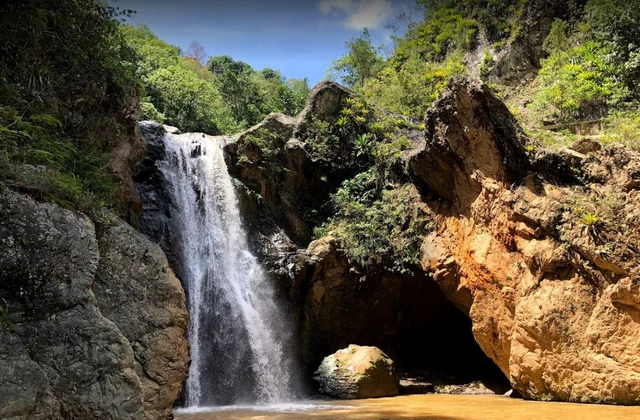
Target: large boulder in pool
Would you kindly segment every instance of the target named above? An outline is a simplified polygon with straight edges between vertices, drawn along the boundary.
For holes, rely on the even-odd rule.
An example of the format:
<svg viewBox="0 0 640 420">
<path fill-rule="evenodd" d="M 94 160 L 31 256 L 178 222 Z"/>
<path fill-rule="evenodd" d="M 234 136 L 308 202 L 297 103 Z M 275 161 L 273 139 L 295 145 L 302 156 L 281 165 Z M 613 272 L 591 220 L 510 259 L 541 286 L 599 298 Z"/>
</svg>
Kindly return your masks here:
<svg viewBox="0 0 640 420">
<path fill-rule="evenodd" d="M 324 359 L 314 374 L 314 380 L 318 383 L 320 393 L 337 398 L 348 399 L 387 397 L 399 395 L 398 379 L 396 375 L 393 362 L 386 354 L 376 347 L 351 345 L 347 348 L 340 350 Z"/>
</svg>

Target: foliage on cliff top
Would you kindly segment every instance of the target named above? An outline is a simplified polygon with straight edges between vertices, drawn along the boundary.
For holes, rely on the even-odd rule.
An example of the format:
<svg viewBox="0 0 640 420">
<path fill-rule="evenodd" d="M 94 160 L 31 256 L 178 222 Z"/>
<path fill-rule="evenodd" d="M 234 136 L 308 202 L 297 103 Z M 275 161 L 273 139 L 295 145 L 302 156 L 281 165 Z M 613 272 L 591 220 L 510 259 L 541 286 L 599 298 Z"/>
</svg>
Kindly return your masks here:
<svg viewBox="0 0 640 420">
<path fill-rule="evenodd" d="M 562 16 L 566 21 L 557 20 L 543 45 L 532 46 L 542 51 L 541 69 L 535 82 L 525 87 L 529 99 L 534 98 L 529 108 L 519 103 L 521 121 L 532 128 L 548 118 L 559 123 L 605 117 L 631 100 L 638 99 L 640 71 L 640 32 L 640 10 L 631 2 L 620 0 L 590 0 L 544 4 L 538 0 L 511 0 L 507 1 L 485 0 L 417 0 L 423 15 L 418 22 L 406 22 L 406 33 L 394 38 L 392 51 L 386 58 L 382 53 L 383 49 L 372 45 L 366 32 L 346 44 L 346 55 L 338 60 L 337 64 L 350 64 L 343 67 L 342 81 L 352 86 L 373 104 L 419 120 L 452 76 L 470 73 L 494 80 L 497 76 L 491 72 L 505 47 L 522 43 L 527 47 L 536 36 L 529 37 L 529 31 L 539 31 L 540 27 L 529 27 L 526 19 L 532 19 L 550 8 L 556 16 Z M 477 56 L 483 47 L 485 57 L 478 62 Z M 491 82 L 491 86 L 501 91 L 501 86 Z M 513 93 L 514 87 L 506 90 Z"/>
<path fill-rule="evenodd" d="M 120 37 L 117 18 L 123 14 L 92 0 L 36 0 L 29 2 L 5 2 L 0 5 L 0 25 L 3 31 L 0 66 L 0 179 L 11 186 L 70 206 L 84 208 L 104 204 L 110 200 L 116 188 L 108 166 L 108 151 L 130 134 L 132 121 L 127 117 L 136 113 L 138 88 L 132 63 L 133 54 Z"/>
<path fill-rule="evenodd" d="M 278 71 L 271 69 L 255 70 L 245 63 L 226 56 L 211 57 L 206 61 L 206 51 L 195 41 L 189 51 L 184 51 L 161 40 L 145 25 L 135 26 L 123 26 L 121 30 L 129 46 L 137 53 L 137 74 L 145 88 L 144 106 L 147 111 L 142 117 L 151 119 L 161 117 L 169 124 L 174 125 L 185 131 L 200 131 L 213 135 L 235 133 L 258 123 L 271 112 L 280 112 L 290 115 L 296 115 L 302 110 L 310 89 L 306 80 L 286 79 Z"/>
<path fill-rule="evenodd" d="M 371 168 L 346 181 L 332 197 L 335 215 L 324 225 L 314 231 L 316 237 L 330 235 L 338 241 L 340 247 L 352 262 L 364 267 L 375 265 L 385 267 L 390 270 L 402 273 L 411 273 L 413 268 L 419 265 L 419 254 L 420 246 L 430 225 L 420 205 L 420 195 L 412 184 L 392 184 L 380 185 L 376 168 Z"/>
<path fill-rule="evenodd" d="M 305 141 L 305 147 L 313 161 L 329 167 L 330 171 L 355 174 L 348 177 L 331 197 L 332 216 L 313 231 L 316 238 L 327 235 L 333 236 L 351 261 L 364 267 L 375 265 L 403 273 L 409 273 L 418 263 L 419 245 L 425 232 L 427 222 L 419 205 L 419 194 L 409 182 L 401 157 L 402 152 L 410 147 L 412 142 L 407 135 L 424 128 L 404 118 L 391 114 L 385 114 L 370 106 L 361 98 L 348 98 L 338 116 L 328 121 L 316 121 Z"/>
</svg>

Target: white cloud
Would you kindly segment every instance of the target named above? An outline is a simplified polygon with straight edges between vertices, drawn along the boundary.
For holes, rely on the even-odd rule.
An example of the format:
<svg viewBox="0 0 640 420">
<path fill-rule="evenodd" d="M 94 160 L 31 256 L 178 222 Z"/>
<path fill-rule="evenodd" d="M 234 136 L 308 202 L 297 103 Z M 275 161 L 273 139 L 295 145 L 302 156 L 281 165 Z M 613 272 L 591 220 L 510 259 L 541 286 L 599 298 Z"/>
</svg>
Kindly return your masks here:
<svg viewBox="0 0 640 420">
<path fill-rule="evenodd" d="M 350 29 L 361 30 L 365 28 L 374 29 L 380 28 L 384 22 L 392 16 L 393 12 L 393 8 L 390 0 L 321 0 L 319 3 L 319 8 L 322 13 L 328 15 L 333 13 L 344 14 L 346 18 L 342 23 L 345 28 Z"/>
</svg>

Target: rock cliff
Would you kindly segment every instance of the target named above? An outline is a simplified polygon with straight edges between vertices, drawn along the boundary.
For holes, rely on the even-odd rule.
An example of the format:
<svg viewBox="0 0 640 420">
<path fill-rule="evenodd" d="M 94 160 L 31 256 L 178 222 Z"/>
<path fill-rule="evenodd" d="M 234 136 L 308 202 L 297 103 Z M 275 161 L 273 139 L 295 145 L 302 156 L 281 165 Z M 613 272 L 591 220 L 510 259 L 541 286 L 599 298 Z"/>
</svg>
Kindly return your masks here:
<svg viewBox="0 0 640 420">
<path fill-rule="evenodd" d="M 601 146 L 589 139 L 555 153 L 530 142 L 500 99 L 485 86 L 457 78 L 427 113 L 422 134 L 412 137 L 412 146 L 400 154 L 411 183 L 419 190 L 423 204 L 421 216 L 433 227 L 424 232 L 419 269 L 410 276 L 397 275 L 381 267 L 363 267 L 349 260 L 339 244 L 329 237 L 310 244 L 308 250 L 291 251 L 281 261 L 294 271 L 289 283 L 290 293 L 298 307 L 303 355 L 310 365 L 347 344 L 376 345 L 391 354 L 402 340 L 398 328 L 402 319 L 423 320 L 422 328 L 433 319 L 447 323 L 456 317 L 437 297 L 440 292 L 470 319 L 474 339 L 521 394 L 531 399 L 638 404 L 638 350 L 639 324 L 638 266 L 640 159 L 638 152 L 618 145 Z M 308 208 L 324 211 L 322 206 L 350 174 L 326 171 L 306 155 L 303 133 L 308 113 L 296 119 L 274 115 L 227 146 L 232 173 L 263 201 L 261 209 L 299 245 L 307 246 L 314 220 L 302 218 Z M 338 103 L 348 91 L 336 91 L 333 85 L 325 83 L 315 89 L 306 110 L 315 109 L 313 103 L 323 91 L 323 102 Z M 269 174 L 274 168 L 264 164 L 264 146 L 253 149 L 260 139 L 279 138 L 267 162 L 279 161 L 286 170 L 276 177 Z M 414 343 L 405 346 L 421 348 L 408 359 L 415 360 L 430 353 Z M 315 188 L 314 180 L 322 180 L 322 188 Z M 426 315 L 427 308 L 433 308 L 434 318 Z"/>
<path fill-rule="evenodd" d="M 533 399 L 639 404 L 637 362 L 639 325 L 636 320 L 639 296 L 637 292 L 639 254 L 635 245 L 640 231 L 636 217 L 638 202 L 637 185 L 639 153 L 616 145 L 584 155 L 568 148 L 552 156 L 541 150 L 532 153 L 532 171 L 522 143 L 523 139 L 505 106 L 486 88 L 457 80 L 427 114 L 426 145 L 408 157 L 415 178 L 438 196 L 430 203 L 438 229 L 425 238 L 422 250 L 422 267 L 432 272 L 435 280 L 447 297 L 470 316 L 476 341 L 509 378 L 514 387 L 525 396 Z"/>
<path fill-rule="evenodd" d="M 3 189 L 0 193 L 0 260 L 2 309 L 0 316 L 0 418 L 34 419 L 111 419 L 170 418 L 172 405 L 186 377 L 188 362 L 188 348 L 184 337 L 187 319 L 183 292 L 160 249 L 114 216 L 106 214 L 97 227 L 85 216 L 48 203 L 38 203 L 23 195 Z"/>
</svg>

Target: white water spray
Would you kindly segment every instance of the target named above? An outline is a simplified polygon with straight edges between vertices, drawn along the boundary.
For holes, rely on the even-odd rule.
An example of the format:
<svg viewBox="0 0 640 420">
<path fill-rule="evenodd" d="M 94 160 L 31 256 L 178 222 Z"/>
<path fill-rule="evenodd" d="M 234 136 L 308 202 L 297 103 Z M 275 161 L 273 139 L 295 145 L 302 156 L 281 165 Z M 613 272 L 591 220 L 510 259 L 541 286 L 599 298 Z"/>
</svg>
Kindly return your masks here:
<svg viewBox="0 0 640 420">
<path fill-rule="evenodd" d="M 292 329 L 276 303 L 273 289 L 256 257 L 249 251 L 232 180 L 228 173 L 219 139 L 198 134 L 166 135 L 164 139 L 166 156 L 158 165 L 168 183 L 169 193 L 172 200 L 171 211 L 172 228 L 180 240 L 172 245 L 180 259 L 179 273 L 186 289 L 190 316 L 188 335 L 191 347 L 191 364 L 186 389 L 186 406 L 191 407 L 245 403 L 266 404 L 291 401 L 297 388 L 294 372 L 291 338 Z"/>
</svg>

